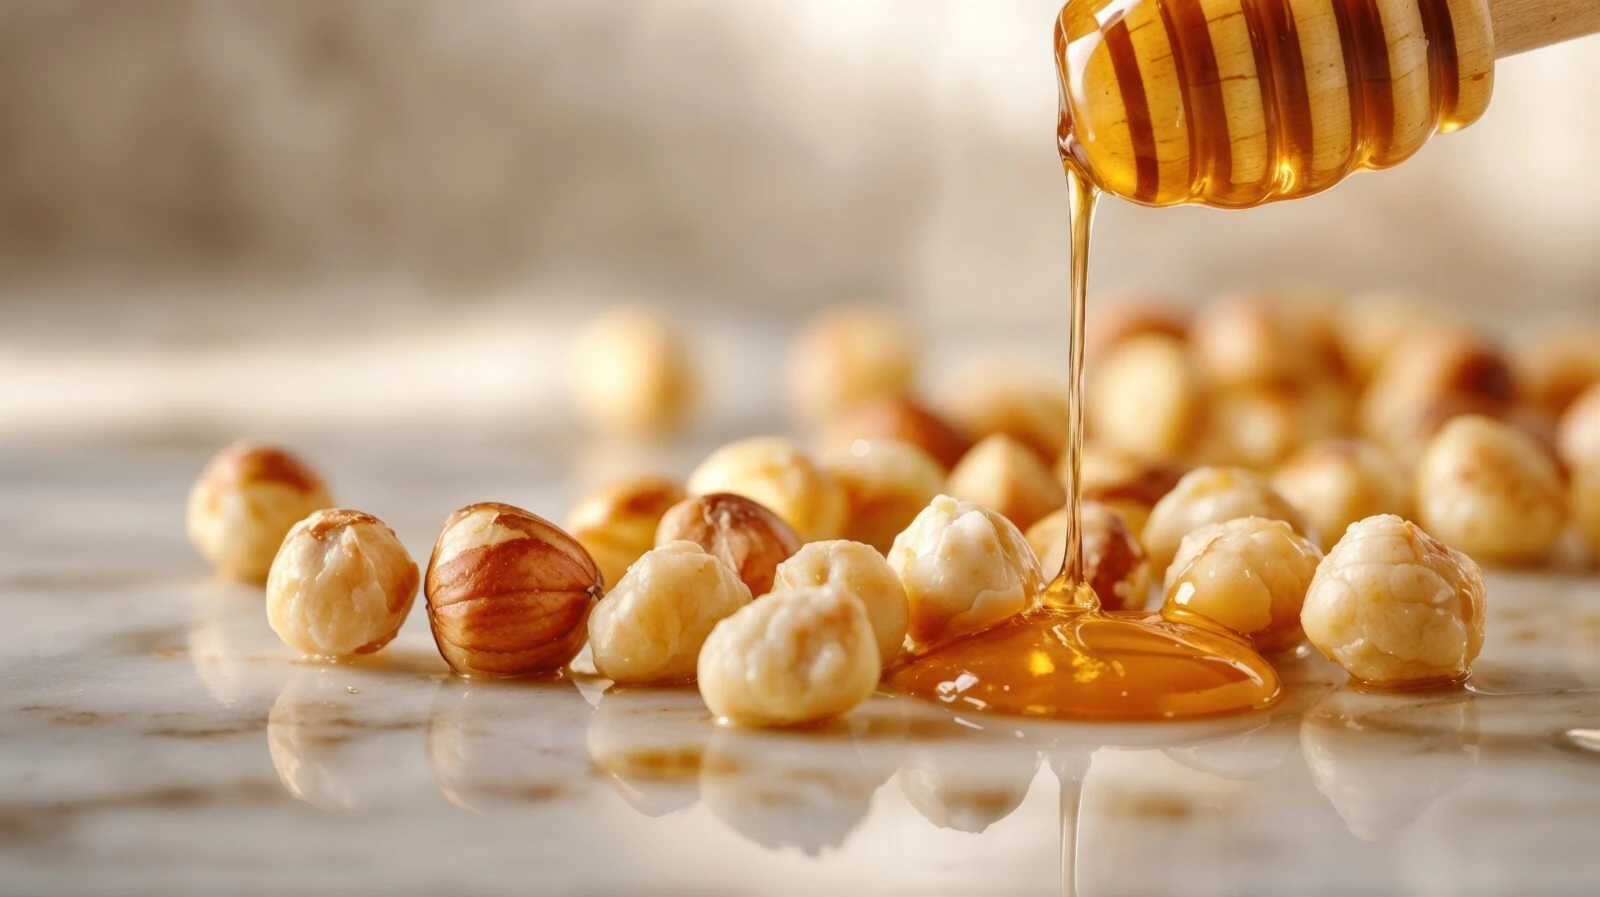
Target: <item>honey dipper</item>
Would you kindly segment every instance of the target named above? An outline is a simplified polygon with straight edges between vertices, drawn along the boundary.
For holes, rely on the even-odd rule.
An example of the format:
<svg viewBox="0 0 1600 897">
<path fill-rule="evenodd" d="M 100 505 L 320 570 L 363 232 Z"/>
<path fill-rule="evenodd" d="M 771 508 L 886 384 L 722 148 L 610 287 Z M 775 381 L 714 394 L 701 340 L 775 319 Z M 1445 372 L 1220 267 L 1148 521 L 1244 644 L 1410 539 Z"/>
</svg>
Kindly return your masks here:
<svg viewBox="0 0 1600 897">
<path fill-rule="evenodd" d="M 1489 103 L 1495 59 L 1600 31 L 1600 0 L 1068 0 L 1058 18 L 1055 36 L 1062 99 L 1059 138 L 1067 163 L 1104 191 L 1149 206 L 1195 203 L 1234 209 L 1317 193 L 1358 170 L 1390 168 L 1413 155 L 1433 133 L 1455 131 L 1480 117 Z"/>
</svg>

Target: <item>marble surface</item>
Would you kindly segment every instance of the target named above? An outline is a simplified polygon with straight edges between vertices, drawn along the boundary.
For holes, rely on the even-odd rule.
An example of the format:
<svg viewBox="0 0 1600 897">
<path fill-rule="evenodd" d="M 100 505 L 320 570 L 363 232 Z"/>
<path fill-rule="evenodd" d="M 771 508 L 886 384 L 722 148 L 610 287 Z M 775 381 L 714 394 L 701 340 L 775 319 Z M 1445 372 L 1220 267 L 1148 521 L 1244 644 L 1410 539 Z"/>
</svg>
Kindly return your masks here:
<svg viewBox="0 0 1600 897">
<path fill-rule="evenodd" d="M 211 581 L 181 536 L 182 494 L 207 453 L 199 446 L 141 445 L 15 445 L 0 453 L 0 894 L 618 894 L 1555 894 L 1593 893 L 1600 876 L 1600 739 L 1567 734 L 1600 727 L 1600 578 L 1525 574 L 1493 575 L 1487 645 L 1470 689 L 1396 696 L 1358 692 L 1319 657 L 1287 663 L 1288 698 L 1271 713 L 1186 725 L 1080 726 L 969 716 L 887 694 L 822 732 L 760 733 L 715 728 L 693 691 L 608 691 L 595 679 L 486 684 L 448 677 L 417 612 L 392 648 L 362 663 L 335 665 L 299 661 L 267 628 L 257 591 Z M 343 501 L 389 519 L 415 554 L 425 555 L 438 522 L 465 500 L 507 499 L 559 517 L 572 496 L 564 486 L 593 459 L 532 446 L 468 449 L 406 439 L 383 446 L 341 442 L 314 450 Z"/>
</svg>

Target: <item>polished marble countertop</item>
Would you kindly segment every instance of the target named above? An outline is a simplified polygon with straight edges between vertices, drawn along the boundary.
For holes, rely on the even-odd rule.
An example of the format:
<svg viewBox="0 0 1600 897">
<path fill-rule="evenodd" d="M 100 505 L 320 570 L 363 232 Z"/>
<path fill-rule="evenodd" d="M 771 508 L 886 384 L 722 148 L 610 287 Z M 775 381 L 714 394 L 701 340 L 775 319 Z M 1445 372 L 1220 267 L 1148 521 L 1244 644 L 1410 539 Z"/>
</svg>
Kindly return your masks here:
<svg viewBox="0 0 1600 897">
<path fill-rule="evenodd" d="M 693 691 L 606 691 L 602 681 L 468 682 L 448 676 L 417 611 L 389 650 L 356 664 L 301 661 L 269 632 L 257 590 L 212 581 L 182 536 L 182 496 L 211 446 L 135 442 L 8 446 L 0 458 L 0 894 L 903 894 L 907 895 L 1592 894 L 1600 884 L 1600 739 L 1573 730 L 1600 729 L 1600 576 L 1492 574 L 1487 644 L 1470 688 L 1418 694 L 1363 694 L 1317 656 L 1289 663 L 1287 699 L 1271 713 L 1184 725 L 1084 726 L 966 715 L 885 693 L 831 728 L 795 734 L 718 729 Z M 383 446 L 345 442 L 312 448 L 343 502 L 388 519 L 418 557 L 449 510 L 470 500 L 505 499 L 559 518 L 594 458 L 512 443 L 468 449 L 407 437 Z"/>
</svg>

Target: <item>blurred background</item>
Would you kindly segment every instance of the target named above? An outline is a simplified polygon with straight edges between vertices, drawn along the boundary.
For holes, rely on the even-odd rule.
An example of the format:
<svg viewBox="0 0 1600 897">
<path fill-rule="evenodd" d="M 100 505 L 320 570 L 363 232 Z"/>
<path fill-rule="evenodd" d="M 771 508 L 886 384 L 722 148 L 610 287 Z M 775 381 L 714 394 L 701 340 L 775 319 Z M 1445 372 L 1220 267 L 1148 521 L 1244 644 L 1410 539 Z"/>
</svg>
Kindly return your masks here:
<svg viewBox="0 0 1600 897">
<path fill-rule="evenodd" d="M 5 0 L 0 3 L 0 430 L 16 438 L 70 434 L 272 433 L 307 428 L 516 420 L 535 430 L 567 421 L 563 358 L 575 326 L 615 302 L 650 302 L 683 312 L 718 414 L 744 418 L 777 402 L 782 376 L 766 346 L 819 308 L 849 299 L 899 307 L 946 355 L 931 356 L 934 382 L 943 358 L 1014 347 L 1053 360 L 1065 338 L 1066 199 L 1054 146 L 1055 81 L 1049 41 L 1057 0 L 565 0 L 212 2 L 208 0 Z M 1600 140 L 1600 41 L 1591 39 L 1501 62 L 1490 113 L 1467 132 L 1436 140 L 1400 170 L 1358 177 L 1315 199 L 1243 213 L 1102 206 L 1092 290 L 1100 303 L 1129 290 L 1160 290 L 1197 300 L 1225 289 L 1296 284 L 1350 291 L 1387 288 L 1420 291 L 1490 322 L 1591 307 L 1600 284 L 1600 183 L 1589 166 Z M 738 370 L 738 390 L 717 391 Z"/>
</svg>

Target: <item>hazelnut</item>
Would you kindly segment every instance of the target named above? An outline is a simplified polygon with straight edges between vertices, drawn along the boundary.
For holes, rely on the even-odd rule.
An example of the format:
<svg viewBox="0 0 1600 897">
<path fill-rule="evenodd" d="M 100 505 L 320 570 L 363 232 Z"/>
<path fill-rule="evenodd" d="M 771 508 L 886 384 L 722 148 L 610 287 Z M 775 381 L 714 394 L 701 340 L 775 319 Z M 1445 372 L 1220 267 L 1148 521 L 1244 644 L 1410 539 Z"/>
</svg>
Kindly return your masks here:
<svg viewBox="0 0 1600 897">
<path fill-rule="evenodd" d="M 1176 460 L 1190 452 L 1205 423 L 1205 398 L 1199 377 L 1184 343 L 1170 337 L 1150 335 L 1130 339 L 1107 355 L 1087 381 L 1086 413 L 1088 430 L 1103 446 L 1149 460 Z"/>
<path fill-rule="evenodd" d="M 654 545 L 658 525 L 667 510 L 686 497 L 683 488 L 673 480 L 657 477 L 643 477 L 609 484 L 586 496 L 573 507 L 565 521 L 565 529 L 587 550 L 598 566 L 606 583 L 614 583 L 621 579 L 627 568 Z"/>
<path fill-rule="evenodd" d="M 692 495 L 732 493 L 752 499 L 783 518 L 806 542 L 836 538 L 844 528 L 846 511 L 844 493 L 837 483 L 820 469 L 806 453 L 790 440 L 773 437 L 755 437 L 729 443 L 713 452 L 690 474 L 687 491 Z"/>
<path fill-rule="evenodd" d="M 872 626 L 881 663 L 887 667 L 901 652 L 907 631 L 909 610 L 905 590 L 894 570 L 876 549 L 861 543 L 839 540 L 809 544 L 778 567 L 773 591 L 778 592 L 815 587 L 832 587 L 861 602 Z"/>
<path fill-rule="evenodd" d="M 669 318 L 656 309 L 640 306 L 627 306 L 609 310 L 587 325 L 577 339 L 572 382 L 578 411 L 590 425 L 604 432 L 633 436 L 675 432 L 683 427 L 693 406 L 695 387 L 687 338 Z"/>
<path fill-rule="evenodd" d="M 751 726 L 787 726 L 819 721 L 843 715 L 870 697 L 877 684 L 882 666 L 873 630 L 863 604 L 834 586 L 782 590 L 748 605 L 716 625 L 699 656 L 698 681 L 701 694 L 714 715 L 733 723 Z"/>
<path fill-rule="evenodd" d="M 1002 365 L 980 364 L 956 376 L 945 391 L 951 420 L 967 433 L 979 439 L 996 434 L 1004 434 L 1027 446 L 1043 459 L 1054 459 L 1064 450 L 1068 437 L 1068 416 L 1066 388 L 1055 376 L 1033 373 Z"/>
<path fill-rule="evenodd" d="M 946 469 L 953 467 L 972 445 L 970 438 L 923 404 L 905 394 L 866 401 L 828 423 L 820 440 L 825 449 L 832 451 L 844 450 L 863 438 L 870 441 L 889 439 L 910 443 L 924 450 Z"/>
<path fill-rule="evenodd" d="M 1180 309 L 1179 301 L 1169 297 L 1136 295 L 1106 297 L 1097 300 L 1096 314 L 1088 317 L 1085 344 L 1086 363 L 1092 368 L 1098 359 L 1128 340 L 1141 336 L 1153 334 L 1183 340 L 1188 337 L 1189 315 Z"/>
<path fill-rule="evenodd" d="M 715 625 L 751 601 L 751 593 L 731 568 L 690 541 L 667 542 L 642 556 L 596 607 L 587 624 L 596 671 L 620 684 L 651 684 L 681 682 L 692 679 L 702 646 Z"/>
<path fill-rule="evenodd" d="M 1559 320 L 1550 322 L 1512 344 L 1512 359 L 1515 376 L 1524 400 L 1530 405 L 1548 414 L 1559 415 L 1582 393 L 1600 381 L 1600 354 L 1594 350 L 1600 343 L 1600 326 L 1590 320 Z"/>
<path fill-rule="evenodd" d="M 1151 577 L 1142 546 L 1127 526 L 1121 513 L 1110 506 L 1093 501 L 1084 501 L 1081 505 L 1083 576 L 1099 598 L 1102 607 L 1109 610 L 1143 609 L 1147 601 Z M 1069 525 L 1070 509 L 1062 508 L 1039 521 L 1026 531 L 1026 538 L 1040 560 L 1041 571 L 1047 579 L 1061 570 Z"/>
<path fill-rule="evenodd" d="M 1200 453 L 1213 463 L 1233 463 L 1260 469 L 1269 469 L 1306 442 L 1333 436 L 1345 430 L 1348 404 L 1336 387 L 1323 385 L 1310 388 L 1256 387 L 1226 390 L 1213 397 L 1206 444 Z"/>
<path fill-rule="evenodd" d="M 1430 537 L 1417 526 L 1392 515 L 1380 515 L 1354 523 L 1321 563 L 1307 591 L 1301 618 L 1305 634 L 1321 652 L 1363 683 L 1381 686 L 1399 686 L 1458 680 L 1467 674 L 1482 645 L 1485 595 L 1481 573 L 1473 560 Z"/>
<path fill-rule="evenodd" d="M 1329 550 L 1350 524 L 1370 516 L 1388 513 L 1404 516 L 1410 513 L 1410 479 L 1406 470 L 1389 452 L 1372 443 L 1351 439 L 1331 439 L 1305 446 L 1279 466 L 1272 478 L 1273 488 L 1300 511 L 1320 537 L 1320 548 Z"/>
<path fill-rule="evenodd" d="M 916 375 L 917 350 L 908 322 L 886 309 L 867 306 L 848 306 L 832 308 L 816 316 L 800 334 L 791 350 L 787 375 L 791 405 L 802 420 L 818 424 L 869 399 L 899 394 L 910 388 Z"/>
<path fill-rule="evenodd" d="M 821 458 L 821 466 L 839 485 L 845 496 L 846 511 L 844 537 L 868 544 L 885 553 L 895 537 L 945 486 L 945 469 L 924 450 L 910 443 L 889 439 L 857 439 L 847 448 L 830 452 Z"/>
<path fill-rule="evenodd" d="M 266 587 L 266 606 L 269 625 L 287 645 L 310 656 L 344 657 L 375 652 L 393 639 L 410 611 L 419 583 L 418 568 L 392 530 L 373 516 L 358 511 L 338 509 L 316 511 L 290 529 L 271 566 Z"/>
<path fill-rule="evenodd" d="M 913 650 L 923 651 L 957 636 L 993 626 L 1026 609 L 1045 584 L 1036 556 L 1021 532 L 1003 514 L 941 494 L 895 540 L 887 558 L 905 587 L 910 611 L 908 632 Z"/>
<path fill-rule="evenodd" d="M 1130 532 L 1137 534 L 1142 531 L 1151 509 L 1160 498 L 1170 492 L 1188 469 L 1176 464 L 1143 461 L 1129 454 L 1092 443 L 1084 446 L 1079 475 L 1080 493 L 1083 499 L 1099 502 L 1121 513 Z M 1065 484 L 1067 480 L 1067 467 L 1070 459 L 1064 454 L 1057 466 L 1057 478 Z"/>
<path fill-rule="evenodd" d="M 511 676 L 555 671 L 571 661 L 584 644 L 586 618 L 603 588 L 603 579 L 594 561 L 577 541 L 549 521 L 514 506 L 480 502 L 463 508 L 450 515 L 439 534 L 424 579 L 431 629 L 442 656 L 455 672 L 465 675 Z"/>
<path fill-rule="evenodd" d="M 1516 397 L 1515 377 L 1503 352 L 1489 337 L 1470 330 L 1429 327 L 1417 330 L 1395 345 L 1374 375 L 1357 408 L 1362 433 L 1403 453 L 1429 439 L 1450 417 L 1471 413 L 1501 417 L 1511 409 Z"/>
<path fill-rule="evenodd" d="M 1367 384 L 1396 348 L 1410 336 L 1419 331 L 1439 326 L 1440 304 L 1404 294 L 1378 292 L 1359 296 L 1349 301 L 1333 321 L 1340 354 L 1356 384 Z"/>
<path fill-rule="evenodd" d="M 1141 535 L 1147 558 L 1153 569 L 1165 571 L 1175 556 L 1185 535 L 1209 523 L 1222 523 L 1236 518 L 1255 516 L 1285 521 L 1298 533 L 1310 536 L 1303 515 L 1273 489 L 1265 477 L 1243 467 L 1200 467 L 1182 477 L 1173 489 L 1155 505 Z"/>
<path fill-rule="evenodd" d="M 1565 523 L 1565 487 L 1555 462 L 1538 442 L 1514 426 L 1480 416 L 1461 416 L 1448 422 L 1427 446 L 1418 465 L 1414 488 L 1419 522 L 1446 543 L 1483 561 L 1507 564 L 1530 563 L 1546 559 L 1556 545 Z"/>
<path fill-rule="evenodd" d="M 951 472 L 946 485 L 946 492 L 955 498 L 984 506 L 1002 513 L 1022 530 L 1064 505 L 1068 496 L 1048 466 L 1023 444 L 1003 434 L 995 434 L 978 443 Z"/>
<path fill-rule="evenodd" d="M 1570 469 L 1576 469 L 1600 462 L 1600 384 L 1584 391 L 1571 403 L 1559 421 L 1556 439 L 1557 451 L 1562 462 Z"/>
<path fill-rule="evenodd" d="M 188 495 L 186 527 L 189 539 L 218 573 L 230 578 L 251 582 L 264 582 L 278 549 L 292 526 L 314 511 L 334 505 L 320 477 L 295 455 L 275 446 L 241 441 L 222 449 L 208 463 Z"/>
<path fill-rule="evenodd" d="M 1220 387 L 1264 386 L 1300 383 L 1328 375 L 1339 367 L 1333 334 L 1309 311 L 1292 302 L 1271 300 L 1255 296 L 1232 296 L 1206 304 L 1197 311 L 1190 326 L 1189 339 L 1196 362 L 1208 381 Z"/>
<path fill-rule="evenodd" d="M 685 541 L 693 543 L 734 571 L 753 596 L 761 596 L 771 591 L 776 568 L 801 548 L 801 539 L 784 520 L 751 499 L 728 493 L 715 493 L 684 500 L 670 509 L 662 518 L 655 535 L 656 545 Z"/>
<path fill-rule="evenodd" d="M 1600 461 L 1578 468 L 1573 474 L 1570 489 L 1570 503 L 1573 521 L 1592 551 L 1600 553 Z"/>
<path fill-rule="evenodd" d="M 1300 615 L 1306 592 L 1323 554 L 1282 520 L 1246 517 L 1204 526 L 1185 536 L 1165 576 L 1163 616 L 1173 620 L 1232 631 L 1249 639 L 1257 649 L 1266 652 L 1284 651 L 1298 645 L 1302 637 Z"/>
</svg>

